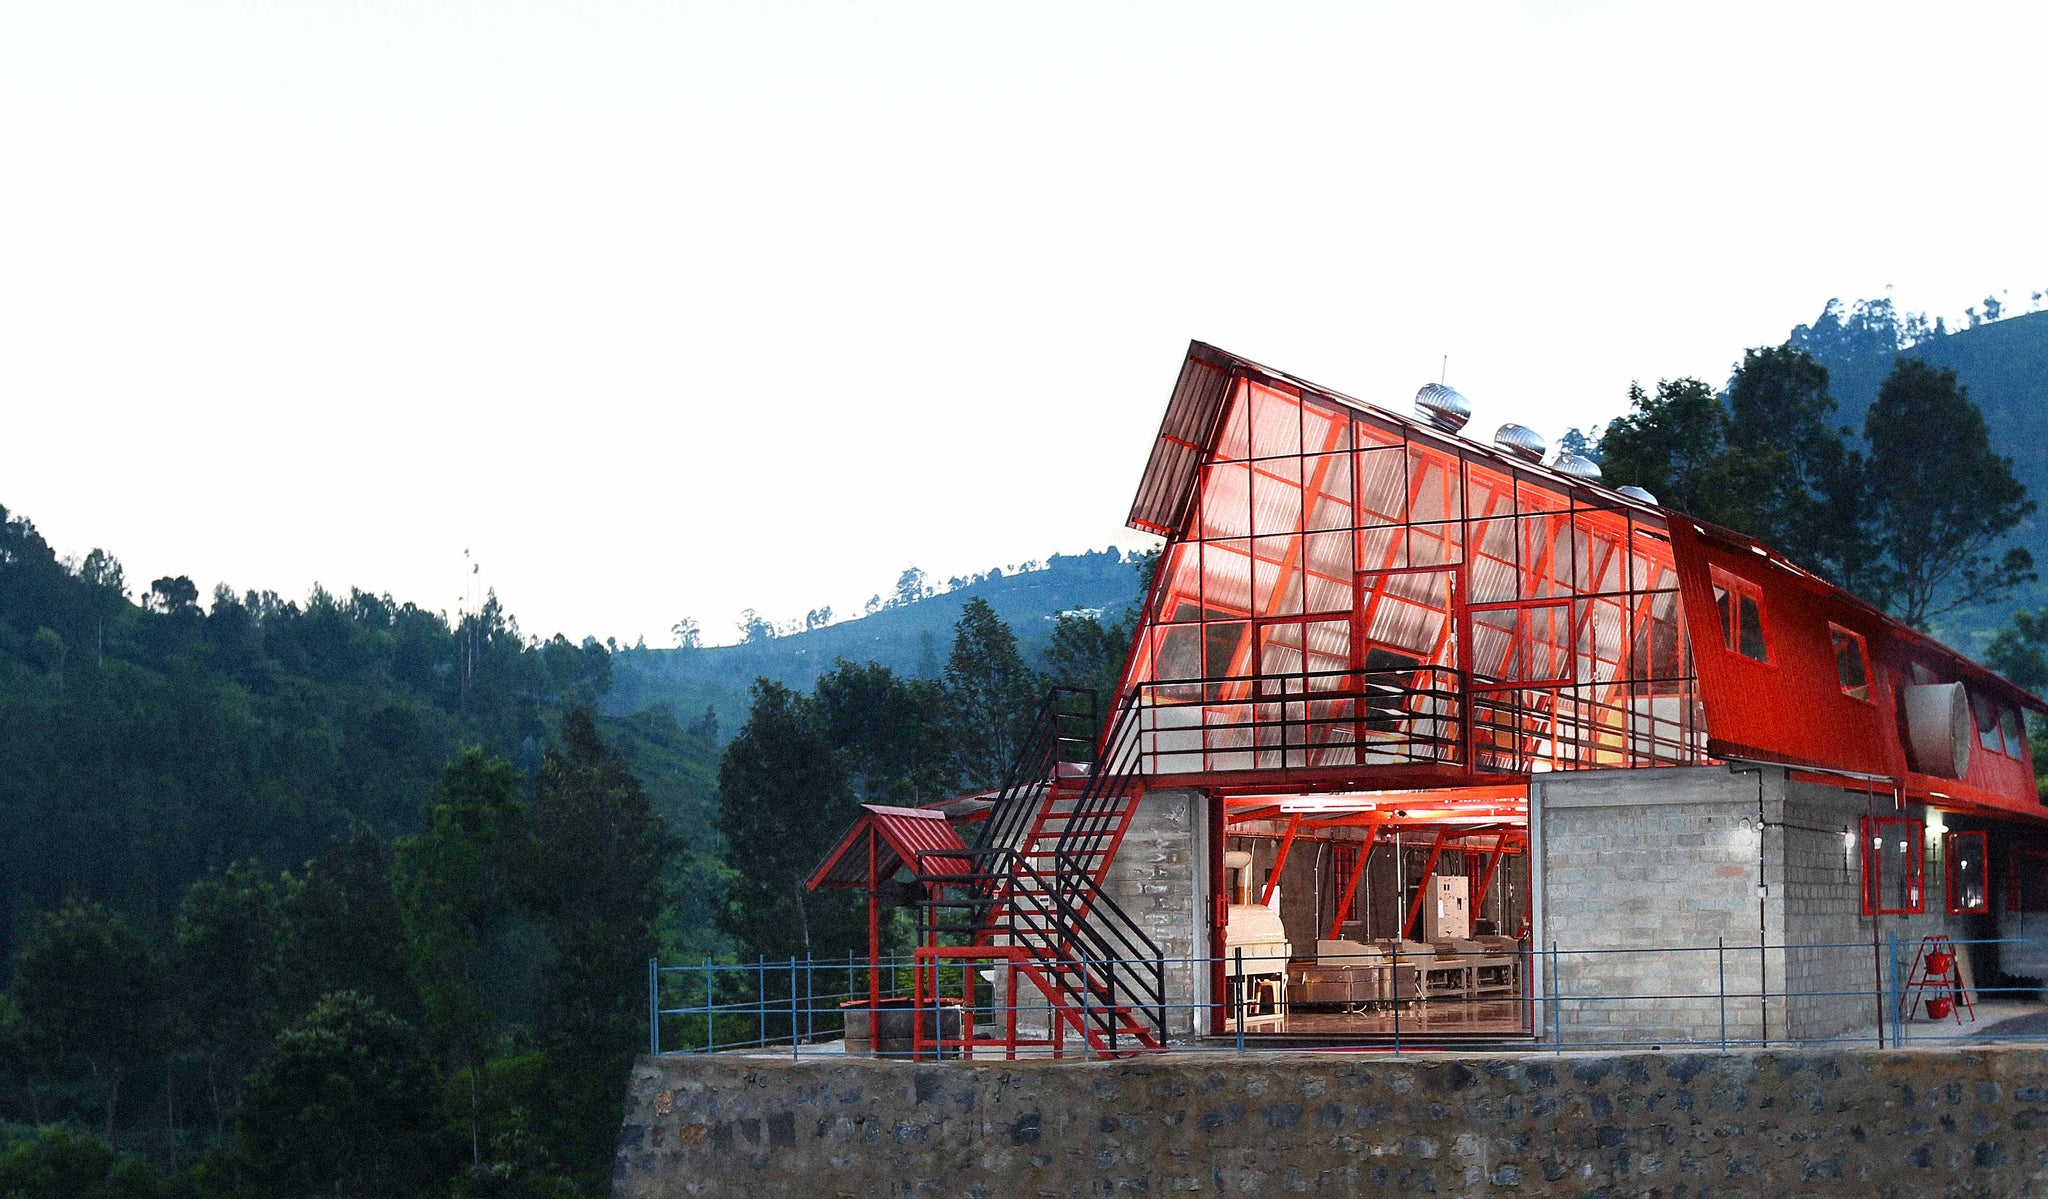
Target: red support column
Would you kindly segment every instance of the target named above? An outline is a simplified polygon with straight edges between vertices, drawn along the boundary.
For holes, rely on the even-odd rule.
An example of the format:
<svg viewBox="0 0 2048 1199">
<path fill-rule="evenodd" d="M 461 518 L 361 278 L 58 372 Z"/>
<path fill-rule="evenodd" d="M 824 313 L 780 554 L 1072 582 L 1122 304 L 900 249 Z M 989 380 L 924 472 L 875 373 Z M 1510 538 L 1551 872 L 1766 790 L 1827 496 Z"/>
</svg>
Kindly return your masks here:
<svg viewBox="0 0 2048 1199">
<path fill-rule="evenodd" d="M 1430 853 L 1418 884 L 1418 890 L 1408 912 L 1401 931 L 1401 939 L 1406 940 L 1415 922 L 1419 916 L 1429 880 L 1433 874 L 1444 842 L 1452 830 L 1451 825 L 1445 825 L 1434 840 Z"/>
<path fill-rule="evenodd" d="M 1329 939 L 1339 939 L 1343 920 L 1351 910 L 1360 883 L 1376 845 L 1377 832 L 1381 821 L 1377 818 L 1367 824 L 1365 840 L 1359 851 L 1357 863 L 1344 889 L 1329 932 Z"/>
<path fill-rule="evenodd" d="M 869 978 L 871 1031 L 876 1018 L 874 1014 L 879 1004 L 879 905 L 877 867 L 878 858 L 877 843 L 878 834 L 871 825 L 868 837 L 868 922 L 870 963 Z"/>
<path fill-rule="evenodd" d="M 1498 837 L 1485 869 L 1478 883 L 1477 893 L 1471 900 L 1471 910 L 1476 916 L 1487 893 L 1491 882 L 1502 858 L 1508 834 L 1504 833 Z"/>
<path fill-rule="evenodd" d="M 1278 885 L 1283 869 L 1296 836 L 1301 818 L 1301 814 L 1297 813 L 1290 818 L 1287 830 L 1282 840 L 1275 863 L 1270 872 L 1260 900 L 1261 905 L 1270 903 L 1273 894 Z"/>
</svg>

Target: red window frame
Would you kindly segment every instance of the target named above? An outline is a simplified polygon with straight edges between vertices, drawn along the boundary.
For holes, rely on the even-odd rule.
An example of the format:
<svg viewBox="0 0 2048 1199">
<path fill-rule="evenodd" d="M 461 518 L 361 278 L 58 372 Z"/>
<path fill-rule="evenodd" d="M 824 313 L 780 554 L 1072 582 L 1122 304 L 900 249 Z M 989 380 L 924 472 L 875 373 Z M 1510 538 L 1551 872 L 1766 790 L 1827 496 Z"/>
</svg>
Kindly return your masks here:
<svg viewBox="0 0 2048 1199">
<path fill-rule="evenodd" d="M 1925 910 L 1924 857 L 1925 824 L 1922 820 L 1896 816 L 1864 817 L 1861 823 L 1862 841 L 1862 914 L 1866 916 L 1922 914 Z M 1905 842 L 1897 852 L 1904 858 L 1905 906 L 1889 906 L 1886 884 L 1889 877 L 1883 866 L 1893 852 L 1887 848 L 1895 839 Z"/>
<path fill-rule="evenodd" d="M 1982 831 L 1946 832 L 1943 845 L 1946 911 L 1950 914 L 1978 914 L 1990 911 L 1987 835 Z M 1976 892 L 1973 900 L 1965 893 L 1959 894 L 1958 871 L 1975 862 Z"/>
<path fill-rule="evenodd" d="M 1842 694 L 1852 699 L 1867 703 L 1872 703 L 1872 674 L 1866 639 L 1861 634 L 1830 622 L 1828 626 L 1832 650 L 1836 661 L 1839 687 Z M 1843 675 L 1842 651 L 1852 642 L 1860 662 L 1863 682 L 1859 685 L 1852 685 Z"/>
<path fill-rule="evenodd" d="M 1711 583 L 1716 592 L 1715 600 L 1726 652 L 1762 665 L 1772 665 L 1774 661 L 1770 646 L 1769 622 L 1766 618 L 1761 586 L 1716 567 L 1711 572 Z M 1744 600 L 1753 606 L 1756 612 L 1757 634 L 1763 657 L 1758 657 L 1742 649 L 1741 612 Z M 1723 594 L 1727 595 L 1728 603 L 1724 607 Z"/>
<path fill-rule="evenodd" d="M 2005 882 L 2006 910 L 2013 913 L 2048 910 L 2048 879 L 2048 846 L 2037 844 L 2014 844 L 2009 851 L 2009 864 Z M 2037 901 L 2029 905 L 2028 899 L 2031 894 Z M 2029 874 L 2037 881 L 2029 886 Z"/>
</svg>

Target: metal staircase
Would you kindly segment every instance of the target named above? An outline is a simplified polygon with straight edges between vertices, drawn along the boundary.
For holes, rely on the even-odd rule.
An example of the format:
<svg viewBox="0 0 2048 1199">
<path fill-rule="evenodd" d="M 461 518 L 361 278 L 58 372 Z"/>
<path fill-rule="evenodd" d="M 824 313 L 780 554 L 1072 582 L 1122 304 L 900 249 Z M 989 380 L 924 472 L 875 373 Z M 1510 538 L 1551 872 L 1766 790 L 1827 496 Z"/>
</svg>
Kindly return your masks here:
<svg viewBox="0 0 2048 1199">
<path fill-rule="evenodd" d="M 935 994 L 938 963 L 950 959 L 1004 960 L 1046 997 L 1059 1035 L 1071 1028 L 1098 1055 L 1123 1055 L 1165 1047 L 1165 966 L 1158 946 L 1103 889 L 1103 881 L 1135 811 L 1140 786 L 1136 709 L 1132 696 L 1122 703 L 1098 744 L 1094 692 L 1058 687 L 1048 694 L 967 858 L 972 869 L 959 870 L 960 853 L 952 851 L 950 872 L 920 862 L 917 875 L 924 889 L 918 968 L 931 971 L 932 986 L 921 993 Z"/>
</svg>

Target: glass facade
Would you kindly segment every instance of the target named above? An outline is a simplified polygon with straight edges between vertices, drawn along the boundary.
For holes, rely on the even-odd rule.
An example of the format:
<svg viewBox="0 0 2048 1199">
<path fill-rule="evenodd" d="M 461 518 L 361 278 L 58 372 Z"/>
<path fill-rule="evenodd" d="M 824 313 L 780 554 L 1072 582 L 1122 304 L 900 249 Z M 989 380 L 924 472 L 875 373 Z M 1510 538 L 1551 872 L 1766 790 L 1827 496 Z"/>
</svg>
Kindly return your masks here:
<svg viewBox="0 0 2048 1199">
<path fill-rule="evenodd" d="M 1137 692 L 1145 770 L 1157 774 L 1431 763 L 1492 773 L 1676 764 L 1703 760 L 1705 737 L 1670 547 L 1661 518 L 1509 465 L 1497 457 L 1283 384 L 1240 376 L 1232 380 L 1215 449 L 1203 460 L 1186 536 L 1169 541 L 1126 685 Z"/>
</svg>

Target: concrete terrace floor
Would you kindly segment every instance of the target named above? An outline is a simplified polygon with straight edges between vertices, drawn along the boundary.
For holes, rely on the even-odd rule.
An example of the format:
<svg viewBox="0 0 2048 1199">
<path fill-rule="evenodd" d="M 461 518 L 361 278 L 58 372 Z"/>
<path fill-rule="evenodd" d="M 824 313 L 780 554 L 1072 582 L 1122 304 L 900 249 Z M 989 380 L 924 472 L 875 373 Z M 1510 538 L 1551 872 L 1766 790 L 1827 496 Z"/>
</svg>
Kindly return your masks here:
<svg viewBox="0 0 2048 1199">
<path fill-rule="evenodd" d="M 1976 1004 L 1975 1020 L 1933 1022 L 1921 1016 L 1907 1023 L 1904 1040 L 1907 1046 L 1928 1048 L 1988 1041 L 2048 1042 L 2048 1001 L 1989 1001 Z M 1394 1051 L 1390 1043 L 1335 1042 L 1314 1046 L 1295 1039 L 1283 1043 L 1249 1035 L 1245 1047 L 1248 1055 L 1310 1052 L 1384 1054 Z M 1402 1053 L 1433 1054 L 1543 1053 L 1552 1047 L 1540 1040 L 1513 1041 L 1424 1044 L 1403 1044 Z M 793 1053 L 789 1045 L 719 1049 L 719 1056 L 780 1060 L 844 1057 L 846 1049 L 838 1039 L 805 1043 Z M 1773 1041 L 1770 1048 L 1879 1047 L 1875 1022 L 1827 1041 L 1793 1042 Z M 1713 1042 L 1672 1042 L 1651 1046 L 1576 1046 L 1567 1042 L 1565 1052 L 1703 1052 L 1719 1048 Z M 1232 1053 L 1231 1037 L 1212 1037 L 1170 1048 L 1170 1053 Z M 1018 1059 L 1043 1060 L 1053 1057 L 1046 1046 L 1019 1046 Z M 1001 1049 L 979 1051 L 973 1061 L 985 1065 L 1007 1060 Z M 1897 1047 L 1896 1030 L 1887 1022 L 1885 1047 Z M 1067 1060 L 1083 1060 L 1070 1043 Z"/>
</svg>

